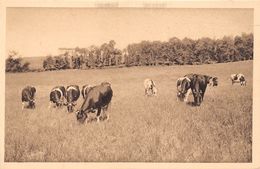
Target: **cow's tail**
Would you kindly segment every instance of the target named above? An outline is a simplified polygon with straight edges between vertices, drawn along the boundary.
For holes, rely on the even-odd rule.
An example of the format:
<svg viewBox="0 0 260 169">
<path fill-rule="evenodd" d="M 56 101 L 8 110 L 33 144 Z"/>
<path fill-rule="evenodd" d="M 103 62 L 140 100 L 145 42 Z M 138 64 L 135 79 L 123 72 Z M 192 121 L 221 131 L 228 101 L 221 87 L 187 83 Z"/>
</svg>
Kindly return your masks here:
<svg viewBox="0 0 260 169">
<path fill-rule="evenodd" d="M 153 80 L 151 80 L 152 86 L 153 87 L 155 87 L 155 84 Z"/>
</svg>

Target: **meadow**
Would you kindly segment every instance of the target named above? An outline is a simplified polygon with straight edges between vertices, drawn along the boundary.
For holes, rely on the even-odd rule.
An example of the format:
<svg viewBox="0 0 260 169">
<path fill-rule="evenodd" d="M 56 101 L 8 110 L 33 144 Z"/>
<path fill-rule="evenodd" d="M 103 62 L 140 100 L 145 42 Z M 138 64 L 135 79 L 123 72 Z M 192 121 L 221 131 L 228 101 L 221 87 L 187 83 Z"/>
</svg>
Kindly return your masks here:
<svg viewBox="0 0 260 169">
<path fill-rule="evenodd" d="M 201 65 L 142 67 L 82 70 L 69 70 L 50 72 L 37 72 L 12 74 L 6 73 L 5 106 L 5 162 L 14 162 L 104 162 L 252 162 L 252 117 L 253 61 L 241 61 L 241 62 Z M 48 109 L 50 91 L 54 86 L 76 84 L 81 87 L 85 84 L 99 85 L 103 81 L 110 81 L 114 94 L 109 111 L 110 119 L 106 121 L 79 124 L 76 120 L 75 114 L 67 112 L 65 107 L 59 109 L 55 108 Z M 194 107 L 176 100 L 176 79 L 189 73 L 200 73 L 219 77 L 219 85 L 215 87 L 208 87 L 203 102 L 200 107 Z M 33 85 L 37 88 L 36 99 L 36 110 L 21 109 L 21 90 L 26 85 Z M 143 81 L 146 77 L 154 80 L 158 89 L 158 97 L 144 97 Z M 247 86 L 241 87 L 238 83 L 232 86 L 229 78 L 231 73 L 243 73 L 247 80 Z M 75 109 L 80 107 L 83 101 L 81 96 Z M 194 101 L 191 94 L 188 101 Z"/>
</svg>

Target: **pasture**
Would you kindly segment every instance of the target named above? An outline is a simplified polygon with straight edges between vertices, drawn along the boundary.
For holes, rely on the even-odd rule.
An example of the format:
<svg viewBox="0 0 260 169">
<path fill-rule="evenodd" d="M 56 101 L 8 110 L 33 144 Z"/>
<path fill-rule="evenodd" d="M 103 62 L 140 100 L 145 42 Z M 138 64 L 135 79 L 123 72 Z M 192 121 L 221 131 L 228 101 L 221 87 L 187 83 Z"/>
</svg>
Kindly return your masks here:
<svg viewBox="0 0 260 169">
<path fill-rule="evenodd" d="M 252 162 L 252 104 L 253 62 L 249 61 L 208 65 L 182 66 L 137 67 L 109 69 L 77 70 L 70 70 L 51 72 L 6 74 L 5 113 L 5 162 L 27 161 L 40 162 L 97 162 L 101 161 L 106 162 Z M 78 123 L 74 113 L 68 113 L 65 107 L 58 109 L 53 108 L 48 111 L 49 93 L 53 86 L 76 84 L 81 87 L 85 84 L 99 84 L 103 81 L 110 81 L 114 94 L 109 111 L 110 119 L 99 123 L 93 122 L 83 125 Z M 193 107 L 183 102 L 176 102 L 176 79 L 188 73 L 200 73 L 219 77 L 219 86 L 213 88 L 208 86 L 203 102 L 200 107 Z M 36 109 L 32 110 L 26 109 L 21 111 L 21 89 L 28 84 L 33 85 L 37 88 L 36 99 Z M 143 79 L 150 78 L 156 82 L 158 93 L 158 97 L 144 97 Z M 247 86 L 242 87 L 238 84 L 232 86 L 229 78 L 231 73 L 243 73 L 248 81 Z M 76 108 L 80 107 L 83 100 L 81 95 Z M 191 94 L 188 101 L 194 101 Z"/>
</svg>

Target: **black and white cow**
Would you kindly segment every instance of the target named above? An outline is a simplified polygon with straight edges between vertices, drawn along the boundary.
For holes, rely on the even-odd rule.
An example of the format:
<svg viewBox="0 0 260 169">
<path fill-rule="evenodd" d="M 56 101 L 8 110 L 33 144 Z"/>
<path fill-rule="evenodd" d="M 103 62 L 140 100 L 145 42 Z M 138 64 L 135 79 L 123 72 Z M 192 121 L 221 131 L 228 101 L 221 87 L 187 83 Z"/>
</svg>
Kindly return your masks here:
<svg viewBox="0 0 260 169">
<path fill-rule="evenodd" d="M 57 86 L 53 88 L 50 93 L 50 100 L 49 109 L 53 103 L 54 105 L 55 103 L 56 107 L 60 107 L 64 104 L 64 100 L 66 96 L 66 91 L 64 86 Z"/>
<path fill-rule="evenodd" d="M 157 93 L 157 89 L 155 85 L 155 82 L 153 80 L 149 79 L 145 79 L 144 81 L 145 95 L 146 96 L 151 96 L 155 95 L 156 97 Z"/>
<path fill-rule="evenodd" d="M 21 95 L 23 96 L 21 96 L 22 104 L 22 108 L 23 110 L 25 106 L 25 102 L 26 104 L 28 101 L 28 106 L 26 107 L 31 108 L 35 108 L 35 100 L 36 88 L 32 86 L 25 86 L 27 87 L 23 88 Z"/>
<path fill-rule="evenodd" d="M 231 74 L 231 79 L 232 85 L 235 83 L 240 83 L 241 86 L 246 86 L 246 82 L 245 77 L 244 75 L 240 73 L 241 74 Z"/>
<path fill-rule="evenodd" d="M 210 82 L 212 78 L 211 76 L 196 74 L 189 74 L 184 76 L 187 77 L 191 80 L 191 84 L 190 84 L 194 99 L 194 103 L 196 106 L 200 106 L 204 98 L 204 96 L 207 86 Z"/>
<path fill-rule="evenodd" d="M 177 100 L 181 100 L 182 101 L 184 100 L 186 102 L 188 101 L 188 97 L 191 92 L 191 80 L 187 77 L 182 77 L 178 79 L 177 80 Z"/>
<path fill-rule="evenodd" d="M 93 86 L 89 85 L 84 85 L 82 88 L 81 93 L 83 98 L 85 99 L 88 93 Z"/>
<path fill-rule="evenodd" d="M 102 84 L 92 87 L 88 93 L 80 109 L 81 110 L 76 111 L 76 116 L 78 121 L 82 123 L 86 120 L 88 116 L 87 114 L 97 109 L 97 122 L 99 122 L 101 114 L 101 110 L 103 110 L 103 114 L 108 107 L 112 99 L 113 93 L 111 86 L 111 84 L 107 82 L 103 82 Z M 107 113 L 107 120 L 109 119 L 109 115 Z"/>
<path fill-rule="evenodd" d="M 66 97 L 67 103 L 63 104 L 67 106 L 68 113 L 69 112 L 73 112 L 73 109 L 76 104 L 76 102 L 78 99 L 80 95 L 80 91 L 79 86 L 75 85 L 69 85 L 71 86 L 67 86 L 66 91 Z"/>
</svg>

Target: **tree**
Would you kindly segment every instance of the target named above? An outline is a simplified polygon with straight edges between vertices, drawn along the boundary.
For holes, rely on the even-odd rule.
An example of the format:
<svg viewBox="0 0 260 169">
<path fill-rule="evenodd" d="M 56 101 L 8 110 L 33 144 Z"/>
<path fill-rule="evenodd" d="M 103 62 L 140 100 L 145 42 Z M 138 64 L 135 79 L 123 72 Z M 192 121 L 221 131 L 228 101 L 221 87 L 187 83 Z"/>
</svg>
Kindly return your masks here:
<svg viewBox="0 0 260 169">
<path fill-rule="evenodd" d="M 234 43 L 234 39 L 231 37 L 226 36 L 224 37 L 223 38 L 216 41 L 216 55 L 218 59 L 217 59 L 219 63 L 226 62 L 235 61 L 236 49 Z"/>
<path fill-rule="evenodd" d="M 55 66 L 55 60 L 51 57 L 53 56 L 49 55 L 47 56 L 46 57 L 46 58 L 43 62 L 43 67 L 45 71 L 51 70 L 55 70 L 56 69 Z"/>
<path fill-rule="evenodd" d="M 28 62 L 22 63 L 23 59 L 18 54 L 18 52 L 14 51 L 10 51 L 7 59 L 6 60 L 6 67 L 5 71 L 8 72 L 26 72 L 30 71 L 29 65 L 31 64 Z"/>
</svg>

